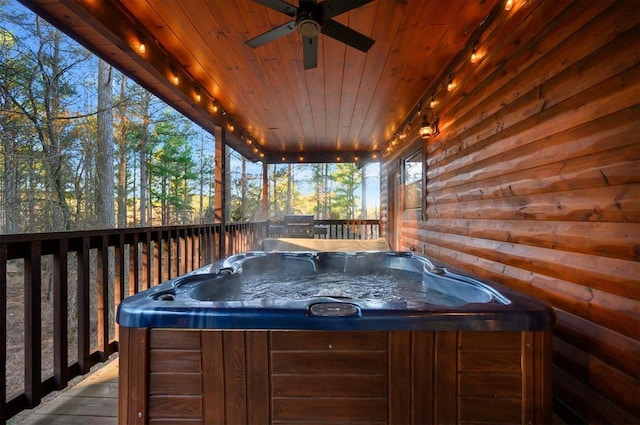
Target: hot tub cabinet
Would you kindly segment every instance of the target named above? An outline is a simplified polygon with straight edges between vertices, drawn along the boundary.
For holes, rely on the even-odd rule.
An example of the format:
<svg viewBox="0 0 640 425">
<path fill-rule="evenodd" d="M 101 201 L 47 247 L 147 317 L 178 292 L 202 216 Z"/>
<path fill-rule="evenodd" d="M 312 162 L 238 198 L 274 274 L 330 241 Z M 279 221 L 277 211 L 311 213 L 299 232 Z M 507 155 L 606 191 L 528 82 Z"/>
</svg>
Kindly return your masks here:
<svg viewBox="0 0 640 425">
<path fill-rule="evenodd" d="M 365 254 L 375 259 L 373 269 L 422 270 L 422 285 L 449 286 L 480 284 L 473 290 L 458 290 L 460 297 L 472 297 L 462 304 L 434 305 L 424 300 L 378 301 L 324 295 L 294 300 L 239 301 L 221 289 L 228 284 L 239 285 L 251 271 L 254 257 L 262 272 L 266 263 L 277 269 L 294 259 L 288 266 L 300 278 L 311 278 L 303 269 L 308 266 L 316 271 L 338 267 L 348 278 L 348 261 L 359 261 L 351 254 L 312 255 L 249 255 L 233 258 L 204 270 L 198 271 L 125 300 L 119 311 L 120 335 L 119 419 L 121 424 L 158 423 L 187 424 L 348 424 L 549 423 L 551 418 L 551 329 L 554 314 L 546 305 L 503 288 L 494 288 L 434 266 L 428 260 L 404 253 Z M 477 288 L 489 290 L 489 299 L 474 293 Z"/>
<path fill-rule="evenodd" d="M 550 337 L 546 332 L 420 331 L 365 332 L 351 331 L 286 331 L 192 330 L 121 328 L 120 384 L 120 424 L 151 423 L 253 424 L 318 423 L 389 424 L 514 423 L 532 424 L 550 423 Z"/>
</svg>

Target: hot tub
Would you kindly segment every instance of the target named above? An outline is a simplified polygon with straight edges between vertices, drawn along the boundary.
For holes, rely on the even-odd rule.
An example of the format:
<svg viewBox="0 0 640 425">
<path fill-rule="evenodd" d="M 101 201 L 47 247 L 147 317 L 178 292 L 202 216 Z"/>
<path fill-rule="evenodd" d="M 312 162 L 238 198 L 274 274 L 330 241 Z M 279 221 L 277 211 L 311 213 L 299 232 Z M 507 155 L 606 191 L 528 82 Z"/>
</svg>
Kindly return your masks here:
<svg viewBox="0 0 640 425">
<path fill-rule="evenodd" d="M 234 256 L 177 278 L 121 302 L 118 314 L 120 329 L 120 423 L 185 420 L 206 423 L 451 423 L 474 422 L 503 423 L 541 423 L 550 421 L 550 379 L 552 310 L 546 304 L 503 287 L 475 279 L 412 253 L 396 252 L 253 252 Z"/>
</svg>

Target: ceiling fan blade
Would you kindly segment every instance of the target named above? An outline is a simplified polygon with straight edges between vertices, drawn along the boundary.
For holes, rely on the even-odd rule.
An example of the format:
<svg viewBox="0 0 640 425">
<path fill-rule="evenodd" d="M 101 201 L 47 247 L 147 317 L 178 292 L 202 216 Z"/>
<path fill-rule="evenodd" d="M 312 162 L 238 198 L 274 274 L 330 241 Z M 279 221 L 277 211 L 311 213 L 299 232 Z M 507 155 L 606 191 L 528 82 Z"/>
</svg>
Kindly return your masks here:
<svg viewBox="0 0 640 425">
<path fill-rule="evenodd" d="M 287 15 L 291 17 L 295 16 L 297 12 L 297 8 L 293 5 L 281 0 L 252 0 L 255 2 L 263 5 L 270 8 Z"/>
<path fill-rule="evenodd" d="M 324 23 L 321 29 L 322 33 L 366 53 L 375 42 L 376 41 L 358 32 L 335 21 L 330 19 Z"/>
<path fill-rule="evenodd" d="M 306 37 L 302 37 L 302 43 L 303 57 L 304 69 L 311 69 L 317 67 L 318 41 L 317 37 L 308 38 Z"/>
<path fill-rule="evenodd" d="M 290 21 L 278 27 L 272 29 L 245 42 L 245 44 L 251 47 L 255 48 L 274 40 L 280 37 L 287 35 L 295 30 L 296 26 L 294 21 Z"/>
<path fill-rule="evenodd" d="M 322 8 L 322 16 L 325 21 L 330 19 L 336 16 L 371 2 L 373 0 L 326 0 L 320 4 Z"/>
</svg>

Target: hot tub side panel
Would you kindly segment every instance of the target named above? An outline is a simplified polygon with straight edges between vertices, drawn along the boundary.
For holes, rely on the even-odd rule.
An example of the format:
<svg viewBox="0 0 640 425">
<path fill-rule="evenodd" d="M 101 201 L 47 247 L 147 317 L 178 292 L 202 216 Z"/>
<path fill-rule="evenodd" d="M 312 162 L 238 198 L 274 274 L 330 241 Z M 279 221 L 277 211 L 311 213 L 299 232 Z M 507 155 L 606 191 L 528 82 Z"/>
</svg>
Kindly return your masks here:
<svg viewBox="0 0 640 425">
<path fill-rule="evenodd" d="M 409 331 L 373 332 L 186 330 L 121 328 L 120 424 L 136 424 L 163 421 L 211 424 L 300 423 L 317 423 L 420 424 L 485 422 L 490 423 L 549 423 L 551 411 L 550 370 L 550 334 L 546 332 L 445 332 Z"/>
</svg>

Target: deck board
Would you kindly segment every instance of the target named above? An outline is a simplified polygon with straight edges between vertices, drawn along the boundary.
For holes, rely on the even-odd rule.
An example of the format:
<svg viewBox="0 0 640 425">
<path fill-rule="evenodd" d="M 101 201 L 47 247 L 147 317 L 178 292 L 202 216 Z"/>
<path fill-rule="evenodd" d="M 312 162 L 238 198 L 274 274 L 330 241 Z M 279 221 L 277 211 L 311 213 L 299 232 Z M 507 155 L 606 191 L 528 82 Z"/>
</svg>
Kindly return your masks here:
<svg viewBox="0 0 640 425">
<path fill-rule="evenodd" d="M 118 410 L 118 372 L 119 362 L 116 357 L 95 372 L 90 374 L 73 387 L 56 395 L 30 411 L 26 411 L 8 422 L 12 425 L 34 425 L 38 424 L 55 425 L 59 424 L 70 425 L 78 424 L 105 425 L 116 425 Z"/>
</svg>

